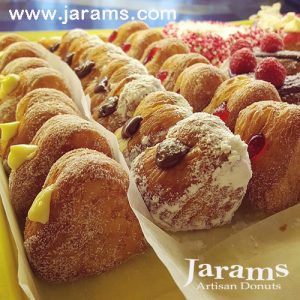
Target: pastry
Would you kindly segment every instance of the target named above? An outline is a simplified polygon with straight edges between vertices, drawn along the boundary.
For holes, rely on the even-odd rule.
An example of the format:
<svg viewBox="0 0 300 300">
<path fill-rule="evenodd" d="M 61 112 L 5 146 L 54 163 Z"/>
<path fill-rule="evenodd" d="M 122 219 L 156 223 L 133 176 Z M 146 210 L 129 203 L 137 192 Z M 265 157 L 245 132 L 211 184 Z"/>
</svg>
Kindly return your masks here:
<svg viewBox="0 0 300 300">
<path fill-rule="evenodd" d="M 169 231 L 182 231 L 206 229 L 230 223 L 234 213 L 239 207 L 246 192 L 247 185 L 251 177 L 251 168 L 246 145 L 239 136 L 232 133 L 219 118 L 205 113 L 194 113 L 193 115 L 180 121 L 170 129 L 165 140 L 153 147 L 147 149 L 138 156 L 133 162 L 131 168 L 132 173 L 142 197 L 152 216 L 155 223 L 160 227 Z"/>
<path fill-rule="evenodd" d="M 195 113 L 201 111 L 209 104 L 215 93 L 220 84 L 226 80 L 227 76 L 218 68 L 208 64 L 198 63 L 189 67 L 182 72 L 179 76 L 177 80 L 175 86 L 173 90 L 183 95 L 188 101 L 193 108 Z"/>
<path fill-rule="evenodd" d="M 141 76 L 134 75 L 138 77 L 125 84 L 120 88 L 116 87 L 116 92 L 110 96 L 103 102 L 99 105 L 101 106 L 95 108 L 93 112 L 93 118 L 109 130 L 114 132 L 120 127 L 124 125 L 126 121 L 132 117 L 136 108 L 144 97 L 153 92 L 161 90 L 165 90 L 164 89 L 159 80 L 150 75 L 139 75 Z"/>
<path fill-rule="evenodd" d="M 125 23 L 118 28 L 118 30 L 113 31 L 109 37 L 108 40 L 108 42 L 110 42 L 118 46 L 121 46 L 126 40 L 129 36 L 135 32 L 149 28 L 148 25 L 143 22 L 139 21 L 131 21 L 133 22 L 129 22 Z"/>
<path fill-rule="evenodd" d="M 186 100 L 181 95 L 171 92 L 161 91 L 151 93 L 142 100 L 132 118 L 127 121 L 124 126 L 118 129 L 115 133 L 118 139 L 120 148 L 126 160 L 128 165 L 142 152 L 147 148 L 154 146 L 165 139 L 166 136 L 169 129 L 179 121 L 189 116 L 193 113 L 192 108 Z"/>
<path fill-rule="evenodd" d="M 283 86 L 281 86 L 278 90 L 280 96 L 282 100 L 283 101 L 291 104 L 295 104 L 300 105 L 300 73 L 297 73 L 299 74 L 287 76 L 284 82 Z"/>
<path fill-rule="evenodd" d="M 40 193 L 35 200 L 29 211 L 24 234 L 24 244 L 29 261 L 37 276 L 47 281 L 53 282 L 72 281 L 84 277 L 102 273 L 107 271 L 126 261 L 131 257 L 145 251 L 147 244 L 144 238 L 138 222 L 128 203 L 127 192 L 129 185 L 128 175 L 117 162 L 96 151 L 85 149 L 78 149 L 65 154 L 53 165 Z"/>
<path fill-rule="evenodd" d="M 43 67 L 51 68 L 50 67 L 49 63 L 45 60 L 40 58 L 32 57 L 22 57 L 14 60 L 7 64 L 3 69 L 1 73 L 2 75 L 17 74 L 29 69 L 33 69 Z"/>
<path fill-rule="evenodd" d="M 22 42 L 17 42 L 12 44 L 6 48 L 5 49 L 2 54 L 0 58 L 0 73 L 4 69 L 6 65 L 15 59 L 22 57 L 32 57 L 43 58 L 47 57 L 47 50 L 42 46 L 37 43 L 24 41 Z"/>
<path fill-rule="evenodd" d="M 18 75 L 14 74 L 10 74 L 1 79 L 2 82 L 0 92 L 0 123 L 4 123 L 11 122 L 15 121 L 15 113 L 17 105 L 21 98 L 31 91 L 38 88 L 52 88 L 61 91 L 70 97 L 71 94 L 67 85 L 61 74 L 55 70 L 50 68 L 42 67 L 43 68 L 30 69 L 22 72 Z"/>
<path fill-rule="evenodd" d="M 235 128 L 235 133 L 240 135 L 243 140 L 248 144 L 248 150 L 252 166 L 253 176 L 249 183 L 246 201 L 253 207 L 258 210 L 271 214 L 281 211 L 299 202 L 300 198 L 300 110 L 299 106 L 282 102 L 266 101 L 260 101 L 252 104 L 241 111 L 237 120 Z"/>
<path fill-rule="evenodd" d="M 23 145 L 12 146 L 8 158 L 8 165 L 12 170 L 9 179 L 9 187 L 11 203 L 21 224 L 23 224 L 28 211 L 33 201 L 41 189 L 48 173 L 51 167 L 63 154 L 74 149 L 81 148 L 87 148 L 99 151 L 111 157 L 111 148 L 106 140 L 91 123 L 77 116 L 71 115 L 57 115 L 48 120 L 39 130 L 33 139 L 30 145 L 32 152 L 30 156 L 25 152 L 20 154 Z"/>
<path fill-rule="evenodd" d="M 260 80 L 255 80 L 245 75 L 241 75 L 227 80 L 222 83 L 217 90 L 211 102 L 204 110 L 204 112 L 211 113 L 221 118 L 229 128 L 233 131 L 239 112 L 246 107 L 255 102 L 266 100 L 281 101 L 280 97 L 275 87 L 270 83 Z"/>
<path fill-rule="evenodd" d="M 8 140 L 1 141 L 1 153 L 3 158 L 6 159 L 8 154 L 9 148 L 11 145 L 20 144 L 29 144 L 32 140 L 37 132 L 44 123 L 55 115 L 66 114 L 81 115 L 75 104 L 70 98 L 63 93 L 57 90 L 45 88 L 39 88 L 41 89 L 36 89 L 28 93 L 22 98 L 18 104 L 16 112 L 16 122 L 4 124 L 2 126 L 2 135 L 4 130 L 9 130 L 10 139 Z M 8 132 L 3 135 L 7 136 Z"/>
<path fill-rule="evenodd" d="M 17 34 L 11 33 L 10 34 L 4 35 L 3 34 L 0 38 L 0 51 L 2 51 L 10 45 L 14 43 L 24 41 L 28 41 L 22 36 Z"/>
<path fill-rule="evenodd" d="M 52 36 L 50 37 L 44 37 L 39 40 L 38 43 L 45 47 L 45 48 L 51 52 L 56 54 L 56 52 L 57 52 L 61 42 L 61 37 L 59 36 Z"/>
<path fill-rule="evenodd" d="M 180 40 L 175 38 L 167 38 L 154 42 L 147 47 L 141 59 L 141 61 L 146 67 L 149 73 L 150 74 L 155 76 L 159 71 L 165 61 L 170 57 L 175 54 L 188 53 L 189 51 L 188 47 Z"/>
<path fill-rule="evenodd" d="M 143 55 L 144 51 L 150 44 L 159 40 L 163 39 L 163 35 L 162 34 L 159 30 L 155 29 L 146 29 L 144 30 L 140 30 L 130 35 L 125 42 L 121 45 L 122 49 L 127 55 L 136 59 L 140 60 Z"/>
<path fill-rule="evenodd" d="M 163 64 L 157 75 L 157 78 L 160 79 L 166 90 L 173 91 L 175 86 L 176 81 L 180 74 L 187 68 L 197 63 L 202 63 L 209 64 L 208 60 L 203 56 L 199 54 L 195 53 L 190 53 L 186 54 L 176 54 L 167 59 Z"/>
</svg>

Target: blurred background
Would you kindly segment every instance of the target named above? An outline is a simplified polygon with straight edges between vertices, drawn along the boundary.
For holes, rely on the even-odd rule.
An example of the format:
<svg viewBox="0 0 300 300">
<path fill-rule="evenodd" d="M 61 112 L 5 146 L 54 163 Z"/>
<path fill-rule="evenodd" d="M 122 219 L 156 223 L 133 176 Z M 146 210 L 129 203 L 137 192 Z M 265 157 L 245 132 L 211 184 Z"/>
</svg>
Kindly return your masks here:
<svg viewBox="0 0 300 300">
<path fill-rule="evenodd" d="M 19 21 L 13 21 L 9 14 L 9 10 L 37 9 L 56 9 L 62 16 L 66 7 L 68 10 L 77 9 L 113 9 L 127 9 L 130 15 L 134 15 L 138 9 L 155 9 L 159 10 L 164 9 L 175 9 L 177 13 L 177 21 L 189 19 L 196 20 L 214 20 L 227 21 L 247 19 L 251 15 L 257 12 L 261 5 L 271 5 L 276 2 L 281 2 L 282 6 L 282 12 L 286 12 L 291 11 L 300 12 L 300 0 L 271 1 L 245 0 L 145 0 L 97 0 L 0 0 L 0 31 L 15 31 L 60 30 L 64 30 L 76 27 L 88 29 L 109 28 L 115 28 L 125 21 L 119 20 L 112 20 L 108 21 L 101 20 L 93 21 L 89 19 L 69 21 L 65 24 L 58 20 L 50 21 L 45 21 L 40 18 L 35 21 L 30 21 L 25 18 Z M 145 21 L 151 26 L 159 27 L 164 25 L 170 21 L 165 19 L 161 20 Z"/>
</svg>

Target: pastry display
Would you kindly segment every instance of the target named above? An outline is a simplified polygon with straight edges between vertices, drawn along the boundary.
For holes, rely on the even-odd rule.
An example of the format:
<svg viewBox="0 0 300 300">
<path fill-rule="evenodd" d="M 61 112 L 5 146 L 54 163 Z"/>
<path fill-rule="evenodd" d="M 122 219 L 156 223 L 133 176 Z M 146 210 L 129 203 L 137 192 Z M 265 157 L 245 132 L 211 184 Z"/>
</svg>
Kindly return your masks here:
<svg viewBox="0 0 300 300">
<path fill-rule="evenodd" d="M 143 22 L 137 21 L 130 21 L 132 22 L 127 22 L 122 25 L 116 30 L 111 33 L 108 39 L 108 42 L 110 42 L 118 46 L 121 46 L 127 39 L 130 35 L 138 31 L 144 30 L 149 28 L 148 25 Z"/>
<path fill-rule="evenodd" d="M 174 89 L 175 92 L 179 93 L 185 97 L 193 108 L 194 112 L 199 112 L 203 110 L 209 104 L 213 97 L 219 85 L 227 79 L 227 76 L 218 68 L 209 64 L 197 63 L 185 69 L 179 76 L 176 82 Z"/>
<path fill-rule="evenodd" d="M 149 94 L 156 91 L 164 90 L 164 89 L 159 80 L 154 77 L 150 75 L 139 75 L 136 79 L 132 80 L 126 84 L 113 96 L 108 97 L 105 101 L 100 104 L 100 106 L 95 108 L 93 114 L 93 118 L 109 130 L 113 132 L 125 124 L 125 122 L 133 116 L 135 110 L 143 98 Z"/>
<path fill-rule="evenodd" d="M 180 40 L 175 38 L 167 38 L 154 42 L 147 47 L 141 59 L 141 61 L 146 67 L 150 75 L 156 75 L 159 71 L 163 64 L 169 57 L 173 55 L 178 54 L 188 53 L 189 51 L 188 47 Z"/>
<path fill-rule="evenodd" d="M 103 273 L 126 261 L 131 257 L 144 251 L 147 246 L 138 222 L 128 203 L 127 192 L 129 185 L 129 179 L 127 174 L 117 162 L 98 152 L 86 149 L 78 149 L 67 153 L 58 160 L 52 167 L 42 189 L 33 203 L 29 211 L 24 234 L 24 243 L 28 258 L 34 271 L 40 278 L 52 282 L 70 281 L 84 277 Z"/>
<path fill-rule="evenodd" d="M 237 120 L 235 128 L 235 133 L 240 135 L 242 139 L 248 144 L 248 150 L 251 161 L 253 176 L 249 183 L 247 195 L 245 199 L 254 208 L 265 212 L 269 214 L 272 214 L 292 206 L 300 201 L 300 107 L 298 106 L 281 102 L 269 101 L 255 102 L 241 111 Z"/>
<path fill-rule="evenodd" d="M 165 88 L 169 91 L 173 91 L 175 86 L 176 81 L 180 74 L 187 68 L 194 64 L 199 63 L 204 63 L 209 64 L 208 60 L 203 56 L 199 54 L 195 53 L 189 53 L 187 54 L 176 54 L 168 58 L 163 64 L 161 68 L 157 74 L 157 78 L 160 79 Z"/>
<path fill-rule="evenodd" d="M 255 102 L 266 100 L 281 101 L 280 97 L 276 89 L 272 84 L 262 80 L 257 80 L 244 75 L 240 75 L 225 81 L 219 86 L 213 98 L 208 106 L 203 111 L 213 114 L 221 118 L 229 128 L 233 131 L 235 126 L 236 120 L 240 111 L 251 104 Z"/>
<path fill-rule="evenodd" d="M 0 51 L 2 51 L 10 45 L 17 42 L 27 41 L 25 40 L 27 39 L 20 35 L 12 33 L 9 34 L 0 36 Z"/>
<path fill-rule="evenodd" d="M 29 69 L 18 74 L 10 74 L 2 78 L 1 81 L 0 97 L 1 101 L 0 104 L 0 123 L 4 123 L 11 122 L 15 121 L 15 113 L 17 105 L 20 100 L 24 96 L 29 92 L 38 88 L 52 88 L 61 91 L 70 97 L 71 94 L 67 85 L 62 75 L 57 71 L 51 68 L 41 67 L 42 68 Z"/>
<path fill-rule="evenodd" d="M 202 229 L 207 229 L 225 224 L 231 221 L 234 213 L 239 207 L 246 192 L 248 182 L 251 177 L 251 168 L 246 145 L 238 135 L 234 135 L 219 118 L 205 113 L 194 113 L 193 115 L 180 121 L 170 129 L 165 140 L 154 147 L 148 148 L 133 161 L 131 169 L 138 187 L 155 223 L 162 228 L 169 231 L 182 231 Z"/>
<path fill-rule="evenodd" d="M 151 93 L 143 99 L 137 108 L 132 118 L 127 121 L 122 128 L 120 128 L 115 132 L 119 142 L 120 148 L 128 164 L 128 165 L 142 152 L 147 148 L 155 145 L 164 140 L 169 129 L 179 121 L 191 115 L 192 113 L 192 108 L 186 100 L 181 95 L 171 92 L 160 91 Z"/>
<path fill-rule="evenodd" d="M 140 30 L 130 35 L 122 45 L 122 50 L 129 56 L 139 60 L 142 58 L 145 49 L 152 43 L 162 39 L 163 37 L 162 33 L 159 30 L 155 29 L 143 29 L 145 30 Z"/>
<path fill-rule="evenodd" d="M 8 165 L 12 170 L 9 179 L 9 187 L 11 203 L 21 224 L 24 222 L 28 211 L 33 201 L 41 189 L 51 167 L 62 155 L 74 149 L 81 148 L 87 148 L 99 151 L 111 157 L 111 150 L 107 141 L 90 122 L 83 119 L 77 116 L 71 115 L 57 115 L 48 120 L 39 130 L 33 139 L 29 146 L 32 151 L 29 156 L 28 152 L 22 153 L 22 145 L 11 146 L 8 158 Z"/>
</svg>

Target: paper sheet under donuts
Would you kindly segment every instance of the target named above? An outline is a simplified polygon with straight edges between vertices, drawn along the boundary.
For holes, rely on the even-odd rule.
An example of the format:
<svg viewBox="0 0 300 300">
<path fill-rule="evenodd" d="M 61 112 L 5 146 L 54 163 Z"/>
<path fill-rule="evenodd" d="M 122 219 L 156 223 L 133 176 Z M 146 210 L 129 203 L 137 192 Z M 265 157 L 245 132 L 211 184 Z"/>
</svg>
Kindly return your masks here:
<svg viewBox="0 0 300 300">
<path fill-rule="evenodd" d="M 242 209 L 239 210 L 230 225 L 206 231 L 170 234 L 157 227 L 153 222 L 135 185 L 131 179 L 128 193 L 130 204 L 140 223 L 146 238 L 158 256 L 167 268 L 186 298 L 206 300 L 219 299 L 292 299 L 295 294 L 300 293 L 299 278 L 300 261 L 298 257 L 300 246 L 300 204 L 266 219 L 248 213 Z M 198 258 L 204 263 L 224 265 L 239 264 L 246 266 L 254 265 L 271 266 L 281 263 L 288 264 L 290 275 L 286 278 L 281 278 L 282 289 L 277 291 L 218 291 L 197 289 L 200 280 L 195 281 L 187 287 L 183 287 L 187 281 L 188 267 L 185 258 Z M 8 196 L 7 180 L 1 164 L 0 169 L 0 193 L 10 227 L 18 251 L 18 271 L 19 283 L 29 299 L 40 299 L 33 276 L 24 251 L 22 237 L 11 206 Z M 71 91 L 74 100 L 83 114 L 107 137 L 113 150 L 115 159 L 128 171 L 125 161 L 118 148 L 117 140 L 113 134 L 91 119 L 89 108 L 89 99 L 85 97 L 79 80 L 73 71 L 57 57 L 49 52 L 47 59 L 52 67 L 64 74 Z M 78 286 L 82 287 L 82 283 L 74 283 L 74 290 Z M 59 292 L 55 295 L 55 299 L 60 300 Z M 279 230 L 283 224 L 286 231 Z"/>
</svg>

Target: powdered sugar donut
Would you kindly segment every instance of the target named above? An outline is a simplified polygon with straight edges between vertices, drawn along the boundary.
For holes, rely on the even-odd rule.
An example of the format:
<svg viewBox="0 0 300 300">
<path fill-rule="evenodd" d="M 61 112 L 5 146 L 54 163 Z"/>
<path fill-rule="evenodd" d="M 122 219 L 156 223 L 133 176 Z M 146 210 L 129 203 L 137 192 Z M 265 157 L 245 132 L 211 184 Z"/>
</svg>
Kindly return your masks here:
<svg viewBox="0 0 300 300">
<path fill-rule="evenodd" d="M 132 162 L 132 173 L 144 200 L 156 224 L 162 228 L 171 231 L 182 231 L 204 229 L 222 225 L 230 222 L 235 212 L 239 207 L 247 189 L 247 185 L 252 175 L 249 157 L 247 151 L 247 145 L 236 135 L 232 134 L 222 121 L 216 117 L 205 113 L 197 113 L 177 123 L 169 132 L 165 140 L 154 147 L 147 149 Z"/>
</svg>

